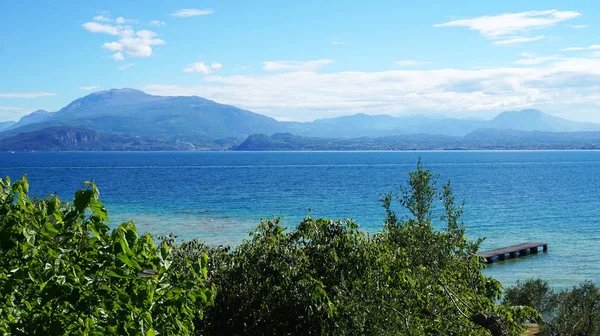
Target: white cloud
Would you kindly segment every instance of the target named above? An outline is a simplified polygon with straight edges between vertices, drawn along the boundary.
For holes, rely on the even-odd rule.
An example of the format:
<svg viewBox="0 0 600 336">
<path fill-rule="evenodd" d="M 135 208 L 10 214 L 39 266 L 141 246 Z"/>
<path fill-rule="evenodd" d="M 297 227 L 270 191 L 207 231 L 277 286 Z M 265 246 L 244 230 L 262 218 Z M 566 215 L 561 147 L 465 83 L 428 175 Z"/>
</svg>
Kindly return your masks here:
<svg viewBox="0 0 600 336">
<path fill-rule="evenodd" d="M 202 10 L 196 9 L 181 9 L 171 14 L 172 16 L 179 17 L 186 17 L 201 16 L 213 14 L 214 12 L 213 10 L 207 9 Z"/>
<path fill-rule="evenodd" d="M 251 69 L 251 67 L 247 66 L 241 66 L 236 68 L 235 67 L 234 71 L 245 71 Z"/>
<path fill-rule="evenodd" d="M 121 52 L 118 52 L 110 56 L 113 60 L 117 61 L 121 61 L 126 60 Z M 110 50 L 110 49 L 106 47 L 106 44 L 105 47 L 106 48 Z M 113 46 L 116 48 L 119 46 Z"/>
<path fill-rule="evenodd" d="M 303 61 L 305 62 L 297 61 L 269 61 L 263 62 L 263 69 L 267 71 L 303 72 L 304 71 L 312 72 L 317 70 L 328 64 L 333 64 L 335 60 L 325 59 L 319 59 L 321 60 Z"/>
<path fill-rule="evenodd" d="M 109 18 L 104 16 L 104 15 L 101 15 L 93 17 L 93 20 L 103 22 L 110 22 L 113 21 Z"/>
<path fill-rule="evenodd" d="M 560 11 L 552 8 L 552 10 L 536 11 L 528 11 L 516 13 L 508 13 L 492 16 L 485 16 L 473 18 L 456 20 L 440 24 L 433 25 L 436 27 L 465 27 L 471 30 L 475 30 L 487 38 L 496 38 L 508 35 L 530 31 L 530 30 L 550 27 L 560 22 L 575 18 L 581 15 L 578 11 Z"/>
<path fill-rule="evenodd" d="M 154 26 L 159 27 L 164 26 L 166 25 L 165 21 L 156 20 L 152 20 L 150 23 L 151 26 Z"/>
<path fill-rule="evenodd" d="M 544 36 L 537 36 L 533 37 L 514 37 L 506 39 L 501 40 L 497 40 L 492 43 L 495 45 L 512 45 L 529 42 L 537 41 L 547 38 Z"/>
<path fill-rule="evenodd" d="M 86 91 L 89 91 L 96 90 L 100 88 L 100 86 L 90 85 L 88 86 L 79 86 L 78 89 Z"/>
<path fill-rule="evenodd" d="M 118 67 L 119 70 L 125 70 L 130 68 L 136 65 L 134 64 L 136 63 L 129 63 Z"/>
<path fill-rule="evenodd" d="M 25 108 L 19 107 L 4 106 L 0 106 L 0 110 L 5 111 L 21 111 L 25 110 Z"/>
<path fill-rule="evenodd" d="M 88 22 L 83 24 L 84 29 L 94 33 L 104 33 L 120 37 L 117 41 L 107 42 L 103 44 L 103 48 L 115 52 L 111 58 L 117 61 L 121 61 L 125 59 L 125 55 L 133 57 L 147 57 L 151 56 L 153 51 L 152 47 L 165 44 L 164 40 L 157 38 L 157 34 L 152 31 L 143 29 L 137 31 L 133 30 L 131 26 L 123 25 L 126 23 L 135 23 L 135 21 L 120 17 L 115 20 L 116 25 L 108 24 L 102 24 L 95 22 Z"/>
<path fill-rule="evenodd" d="M 85 29 L 90 32 L 95 33 L 104 33 L 112 35 L 119 35 L 120 29 L 117 27 L 110 24 L 103 24 L 95 22 L 87 22 L 82 25 L 84 29 Z"/>
<path fill-rule="evenodd" d="M 45 92 L 11 92 L 9 93 L 0 93 L 0 98 L 35 98 L 51 96 L 55 96 L 56 94 L 57 93 Z"/>
<path fill-rule="evenodd" d="M 589 27 L 586 25 L 582 25 L 583 24 L 579 25 L 567 25 L 568 28 L 575 29 L 583 29 Z"/>
<path fill-rule="evenodd" d="M 591 45 L 587 47 L 575 47 L 560 49 L 562 51 L 578 51 L 589 50 L 593 50 L 600 49 L 600 45 Z"/>
<path fill-rule="evenodd" d="M 426 62 L 414 60 L 401 60 L 394 63 L 400 66 L 406 67 L 422 65 L 426 64 L 430 64 L 432 62 Z"/>
<path fill-rule="evenodd" d="M 542 57 L 536 57 L 535 54 L 522 53 L 521 55 L 527 58 L 515 61 L 516 64 L 527 65 L 535 65 L 547 62 L 558 60 L 562 59 L 561 58 L 555 55 Z"/>
<path fill-rule="evenodd" d="M 212 71 L 210 67 L 204 64 L 204 62 L 195 62 L 190 64 L 185 68 L 183 70 L 184 72 L 193 73 L 202 73 L 206 75 L 207 75 L 213 72 Z"/>
<path fill-rule="evenodd" d="M 295 72 L 266 73 L 257 75 L 206 76 L 195 86 L 150 84 L 143 88 L 150 93 L 162 95 L 197 95 L 223 103 L 241 107 L 281 119 L 294 120 L 307 120 L 362 112 L 370 114 L 387 114 L 412 113 L 419 111 L 437 112 L 455 116 L 471 115 L 532 107 L 550 112 L 555 111 L 560 112 L 567 111 L 571 114 L 583 113 L 583 105 L 588 112 L 593 106 L 597 112 L 600 99 L 600 58 L 563 58 L 525 66 L 466 70 L 447 68 L 428 70 L 404 70 L 373 72 L 339 72 L 335 73 Z M 590 113 L 589 117 L 600 118 Z"/>
<path fill-rule="evenodd" d="M 184 72 L 193 73 L 202 73 L 206 75 L 210 74 L 221 69 L 223 65 L 220 63 L 212 63 L 210 66 L 205 64 L 204 62 L 195 62 L 190 64 L 185 68 L 183 70 Z"/>
<path fill-rule="evenodd" d="M 332 43 L 334 45 L 347 45 L 351 43 L 344 41 L 343 41 L 337 37 L 334 37 L 334 39 Z"/>
<path fill-rule="evenodd" d="M 133 57 L 149 57 L 152 53 L 152 46 L 161 45 L 166 43 L 161 39 L 155 38 L 157 34 L 148 30 L 141 30 L 134 33 L 133 30 L 125 29 L 120 33 L 121 39 L 117 42 L 108 42 L 103 45 L 106 50 L 122 52 Z M 120 60 L 122 59 L 114 58 Z"/>
</svg>

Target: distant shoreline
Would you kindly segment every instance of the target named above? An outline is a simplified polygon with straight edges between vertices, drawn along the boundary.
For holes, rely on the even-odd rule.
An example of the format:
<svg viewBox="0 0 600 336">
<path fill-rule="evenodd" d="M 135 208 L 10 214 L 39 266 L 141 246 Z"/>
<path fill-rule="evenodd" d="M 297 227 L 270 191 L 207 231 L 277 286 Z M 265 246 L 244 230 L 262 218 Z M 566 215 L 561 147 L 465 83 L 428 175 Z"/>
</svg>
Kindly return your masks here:
<svg viewBox="0 0 600 336">
<path fill-rule="evenodd" d="M 375 149 L 371 150 L 367 149 L 341 150 L 330 150 L 326 149 L 322 150 L 45 150 L 26 150 L 0 151 L 0 153 L 7 153 L 11 154 L 24 153 L 217 153 L 221 152 L 234 153 L 253 153 L 264 152 L 275 153 L 279 152 L 284 153 L 300 153 L 323 152 L 341 153 L 346 152 L 353 152 L 357 153 L 364 152 L 419 152 L 594 152 L 600 150 L 600 148 L 575 148 L 571 149 L 555 148 L 540 149 L 532 148 L 518 149 L 514 148 L 500 149 L 411 149 L 381 150 Z"/>
</svg>

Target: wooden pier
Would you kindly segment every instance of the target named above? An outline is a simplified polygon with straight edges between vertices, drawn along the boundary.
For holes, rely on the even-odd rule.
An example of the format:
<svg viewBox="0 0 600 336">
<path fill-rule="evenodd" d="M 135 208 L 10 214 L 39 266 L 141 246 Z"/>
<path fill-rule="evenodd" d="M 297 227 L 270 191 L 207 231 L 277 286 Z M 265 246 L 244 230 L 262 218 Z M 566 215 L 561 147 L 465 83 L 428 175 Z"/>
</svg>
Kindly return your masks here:
<svg viewBox="0 0 600 336">
<path fill-rule="evenodd" d="M 492 263 L 496 261 L 502 261 L 508 259 L 516 258 L 530 254 L 534 254 L 539 252 L 541 247 L 543 251 L 547 251 L 548 247 L 548 243 L 532 242 L 529 242 L 521 244 L 507 247 L 486 251 L 478 254 L 484 258 L 486 263 Z"/>
</svg>

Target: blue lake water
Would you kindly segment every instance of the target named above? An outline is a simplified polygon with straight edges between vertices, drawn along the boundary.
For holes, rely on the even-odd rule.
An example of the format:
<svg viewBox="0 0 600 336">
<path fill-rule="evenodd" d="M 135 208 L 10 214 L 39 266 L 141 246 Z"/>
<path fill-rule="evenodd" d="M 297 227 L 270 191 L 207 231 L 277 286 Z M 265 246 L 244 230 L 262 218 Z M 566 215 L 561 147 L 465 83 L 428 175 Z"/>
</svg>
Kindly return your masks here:
<svg viewBox="0 0 600 336">
<path fill-rule="evenodd" d="M 469 237 L 487 237 L 481 249 L 488 249 L 530 241 L 543 241 L 549 243 L 549 252 L 491 265 L 484 272 L 509 286 L 517 280 L 536 277 L 546 279 L 555 287 L 571 286 L 583 280 L 600 281 L 600 151 L 445 151 L 441 152 L 178 152 L 22 153 L 0 153 L 0 175 L 15 179 L 26 173 L 31 185 L 31 193 L 40 196 L 55 192 L 68 201 L 85 180 L 94 180 L 100 188 L 102 200 L 108 208 L 112 223 L 133 219 L 140 230 L 160 234 L 175 233 L 181 239 L 199 238 L 213 244 L 236 244 L 245 238 L 261 217 L 286 216 L 288 225 L 295 225 L 311 211 L 313 216 L 335 218 L 354 218 L 366 231 L 375 232 L 381 228 L 384 212 L 378 200 L 380 194 L 398 189 L 421 156 L 426 167 L 439 174 L 441 182 L 451 179 L 457 198 L 466 200 L 464 220 Z"/>
</svg>

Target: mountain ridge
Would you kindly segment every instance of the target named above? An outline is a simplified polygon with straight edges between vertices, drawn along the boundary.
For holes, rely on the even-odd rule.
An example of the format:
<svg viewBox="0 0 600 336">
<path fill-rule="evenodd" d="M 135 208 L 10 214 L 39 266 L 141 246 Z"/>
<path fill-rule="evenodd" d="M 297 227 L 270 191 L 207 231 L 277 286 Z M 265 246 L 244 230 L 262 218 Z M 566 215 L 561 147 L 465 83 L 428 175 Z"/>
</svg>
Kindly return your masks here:
<svg viewBox="0 0 600 336">
<path fill-rule="evenodd" d="M 456 119 L 438 115 L 427 115 L 419 114 L 402 116 L 357 114 L 316 120 L 311 122 L 284 122 L 256 113 L 196 96 L 161 96 L 151 95 L 137 89 L 125 88 L 94 92 L 74 100 L 56 112 L 38 110 L 22 118 L 17 123 L 0 128 L 0 139 L 6 139 L 24 133 L 30 133 L 54 127 L 66 127 L 86 129 L 103 134 L 115 134 L 121 136 L 168 139 L 172 141 L 183 141 L 217 143 L 240 144 L 254 134 L 263 134 L 267 136 L 286 133 L 309 138 L 345 139 L 372 138 L 428 134 L 438 136 L 465 137 L 479 129 L 507 129 L 532 132 L 577 132 L 600 131 L 600 124 L 574 122 L 532 109 L 502 112 L 489 120 Z"/>
</svg>

